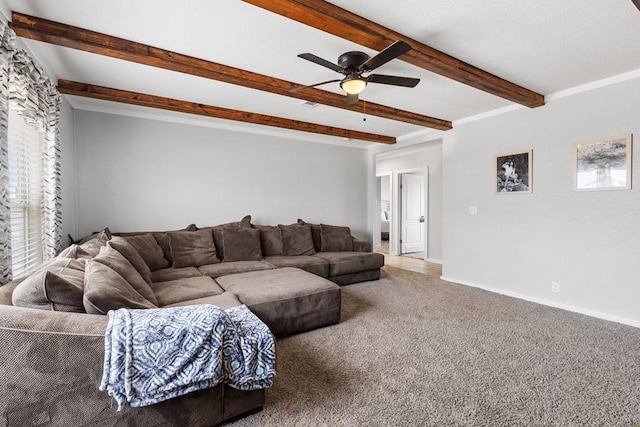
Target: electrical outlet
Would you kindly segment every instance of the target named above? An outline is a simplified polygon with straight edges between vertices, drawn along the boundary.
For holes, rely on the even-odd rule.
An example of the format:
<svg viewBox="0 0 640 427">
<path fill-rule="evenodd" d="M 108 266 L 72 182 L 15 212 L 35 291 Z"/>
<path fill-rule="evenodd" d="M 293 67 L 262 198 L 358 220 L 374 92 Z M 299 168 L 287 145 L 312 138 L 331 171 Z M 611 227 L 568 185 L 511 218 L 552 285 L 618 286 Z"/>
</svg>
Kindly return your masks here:
<svg viewBox="0 0 640 427">
<path fill-rule="evenodd" d="M 476 206 L 469 206 L 469 214 L 477 214 L 478 212 L 478 207 Z"/>
<path fill-rule="evenodd" d="M 560 291 L 560 284 L 557 282 L 552 282 L 552 287 L 551 289 L 553 293 L 559 293 Z"/>
</svg>

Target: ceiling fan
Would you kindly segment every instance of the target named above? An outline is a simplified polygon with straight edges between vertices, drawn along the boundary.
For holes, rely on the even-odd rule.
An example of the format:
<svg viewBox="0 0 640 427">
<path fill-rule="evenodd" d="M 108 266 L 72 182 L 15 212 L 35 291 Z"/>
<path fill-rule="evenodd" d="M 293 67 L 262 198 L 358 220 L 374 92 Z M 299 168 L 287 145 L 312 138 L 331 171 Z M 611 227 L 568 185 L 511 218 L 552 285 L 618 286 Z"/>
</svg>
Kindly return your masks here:
<svg viewBox="0 0 640 427">
<path fill-rule="evenodd" d="M 377 74 L 370 74 L 366 77 L 361 74 L 370 72 L 410 50 L 411 46 L 403 41 L 397 41 L 373 57 L 363 52 L 357 51 L 346 52 L 338 57 L 338 65 L 310 53 L 302 53 L 297 56 L 345 75 L 344 79 L 335 79 L 293 89 L 289 92 L 296 92 L 308 88 L 336 82 L 340 82 L 340 86 L 347 94 L 347 104 L 351 105 L 357 103 L 359 98 L 358 94 L 365 88 L 368 83 L 373 83 L 407 87 L 415 87 L 421 79 Z"/>
</svg>

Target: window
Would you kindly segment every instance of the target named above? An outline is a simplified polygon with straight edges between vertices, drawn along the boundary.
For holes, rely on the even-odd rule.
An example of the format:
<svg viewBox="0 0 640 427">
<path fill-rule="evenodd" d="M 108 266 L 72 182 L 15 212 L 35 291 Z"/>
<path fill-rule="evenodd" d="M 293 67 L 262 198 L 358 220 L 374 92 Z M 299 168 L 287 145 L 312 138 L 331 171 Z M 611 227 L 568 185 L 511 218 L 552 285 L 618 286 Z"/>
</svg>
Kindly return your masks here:
<svg viewBox="0 0 640 427">
<path fill-rule="evenodd" d="M 17 277 L 30 272 L 43 262 L 42 202 L 43 198 L 42 188 L 43 154 L 43 143 L 44 133 L 41 127 L 18 114 L 14 105 L 9 108 L 8 133 L 9 202 L 11 215 L 11 247 L 13 276 Z"/>
</svg>

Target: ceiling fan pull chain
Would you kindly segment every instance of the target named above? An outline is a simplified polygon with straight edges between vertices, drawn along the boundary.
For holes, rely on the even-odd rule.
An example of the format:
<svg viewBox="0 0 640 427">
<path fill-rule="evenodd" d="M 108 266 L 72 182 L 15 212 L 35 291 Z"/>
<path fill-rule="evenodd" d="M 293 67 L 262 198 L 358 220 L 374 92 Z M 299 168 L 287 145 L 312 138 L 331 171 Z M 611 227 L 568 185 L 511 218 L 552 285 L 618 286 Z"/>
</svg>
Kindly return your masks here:
<svg viewBox="0 0 640 427">
<path fill-rule="evenodd" d="M 366 121 L 366 100 L 363 100 L 363 121 Z"/>
</svg>

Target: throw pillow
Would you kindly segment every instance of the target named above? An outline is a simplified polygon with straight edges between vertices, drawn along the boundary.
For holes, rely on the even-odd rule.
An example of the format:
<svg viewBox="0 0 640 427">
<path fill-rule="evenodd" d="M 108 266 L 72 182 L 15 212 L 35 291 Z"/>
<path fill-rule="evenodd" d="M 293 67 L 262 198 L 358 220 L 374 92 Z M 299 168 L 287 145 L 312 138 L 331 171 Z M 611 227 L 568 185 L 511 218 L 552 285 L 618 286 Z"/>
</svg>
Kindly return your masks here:
<svg viewBox="0 0 640 427">
<path fill-rule="evenodd" d="M 116 250 L 126 258 L 148 284 L 152 284 L 151 277 L 151 270 L 141 256 L 132 245 L 127 242 L 127 240 L 119 236 L 113 236 L 111 240 L 108 242 L 107 246 L 111 247 Z"/>
<path fill-rule="evenodd" d="M 251 228 L 251 215 L 246 215 L 241 221 L 228 223 L 205 228 L 212 230 L 218 258 L 224 261 L 224 252 L 222 236 L 222 231 L 228 229 Z"/>
<path fill-rule="evenodd" d="M 311 232 L 311 228 L 309 225 L 293 224 L 291 225 L 278 225 L 281 231 L 283 250 L 283 255 L 287 256 L 310 255 L 316 254 Z"/>
<path fill-rule="evenodd" d="M 167 232 L 153 232 L 153 234 L 160 247 L 162 248 L 165 258 L 168 260 L 170 265 L 173 265 L 173 260 L 171 256 L 170 238 Z M 198 229 L 196 225 L 192 223 L 185 228 L 181 230 L 174 230 L 177 231 L 195 231 Z"/>
<path fill-rule="evenodd" d="M 64 258 L 78 259 L 79 258 L 91 258 L 96 255 L 92 255 L 88 250 L 77 244 L 73 244 L 63 250 L 58 256 Z"/>
<path fill-rule="evenodd" d="M 321 248 L 322 252 L 338 252 L 353 251 L 353 240 L 349 227 L 335 226 L 331 225 L 321 224 Z"/>
<path fill-rule="evenodd" d="M 262 253 L 260 243 L 260 233 L 257 229 L 251 228 L 230 229 L 222 229 L 223 246 L 225 255 L 223 262 L 246 261 L 258 261 L 262 260 Z"/>
<path fill-rule="evenodd" d="M 112 247 L 106 246 L 101 249 L 100 254 L 93 259 L 95 261 L 107 266 L 113 270 L 129 284 L 134 289 L 143 297 L 155 305 L 157 305 L 157 300 L 150 285 L 144 280 L 142 276 L 122 254 Z"/>
<path fill-rule="evenodd" d="M 90 239 L 86 240 L 78 246 L 86 253 L 88 258 L 92 258 L 96 256 L 99 252 L 101 247 L 105 246 L 111 237 L 111 233 L 108 228 L 106 228 L 98 233 L 93 235 Z"/>
<path fill-rule="evenodd" d="M 169 261 L 165 258 L 164 253 L 162 249 L 156 240 L 153 234 L 147 232 L 147 234 L 128 236 L 124 237 L 129 244 L 134 247 L 143 259 L 152 272 L 154 271 L 169 267 L 170 265 Z"/>
<path fill-rule="evenodd" d="M 254 225 L 253 227 L 259 231 L 261 248 L 264 256 L 277 256 L 283 254 L 281 231 L 278 226 L 272 226 Z"/>
<path fill-rule="evenodd" d="M 74 312 L 85 313 L 82 301 L 84 279 L 85 259 L 79 260 L 68 258 L 56 258 L 53 262 L 47 265 L 46 269 L 39 270 L 21 282 L 14 290 L 12 296 L 12 304 L 15 306 L 55 311 Z"/>
<path fill-rule="evenodd" d="M 168 232 L 170 243 L 171 256 L 173 260 L 173 267 L 178 268 L 192 266 L 196 267 L 204 265 L 219 263 L 220 261 L 216 255 L 216 249 L 214 245 L 213 235 L 211 229 L 204 229 L 196 231 L 186 231 Z"/>
<path fill-rule="evenodd" d="M 320 224 L 316 224 L 308 223 L 301 219 L 297 219 L 297 223 L 303 225 L 307 225 L 311 227 L 311 230 L 314 248 L 316 252 L 322 252 L 321 239 L 321 228 Z"/>
<path fill-rule="evenodd" d="M 110 310 L 115 310 L 121 308 L 141 309 L 148 308 L 156 308 L 156 306 L 142 296 L 121 276 L 115 271 L 108 266 L 92 259 L 86 261 L 86 268 L 84 284 L 84 291 L 83 302 L 86 312 L 90 314 L 106 314 Z"/>
</svg>

